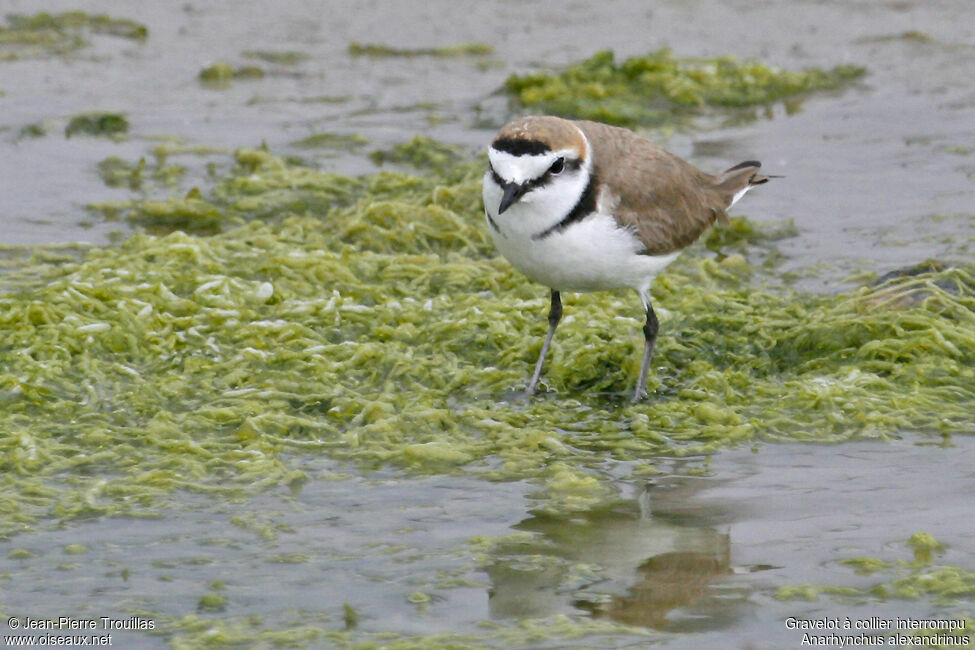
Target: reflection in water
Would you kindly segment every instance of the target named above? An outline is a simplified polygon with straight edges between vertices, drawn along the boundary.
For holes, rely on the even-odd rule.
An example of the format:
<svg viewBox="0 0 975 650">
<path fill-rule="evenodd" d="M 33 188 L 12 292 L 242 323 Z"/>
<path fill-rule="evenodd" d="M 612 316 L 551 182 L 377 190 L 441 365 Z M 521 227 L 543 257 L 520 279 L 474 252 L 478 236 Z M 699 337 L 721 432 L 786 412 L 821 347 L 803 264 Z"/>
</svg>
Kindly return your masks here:
<svg viewBox="0 0 975 650">
<path fill-rule="evenodd" d="M 718 551 L 719 555 L 696 551 L 665 553 L 651 558 L 638 568 L 639 580 L 629 591 L 628 595 L 614 597 L 609 606 L 602 611 L 593 611 L 595 616 L 605 616 L 622 623 L 661 629 L 667 626 L 667 614 L 673 609 L 695 603 L 707 594 L 709 584 L 717 578 L 731 573 L 729 547 L 726 543 L 723 551 Z M 728 541 L 725 535 L 723 541 Z"/>
<path fill-rule="evenodd" d="M 489 604 L 492 618 L 539 617 L 582 610 L 626 624 L 669 630 L 668 615 L 676 609 L 716 599 L 710 584 L 731 573 L 729 536 L 695 517 L 655 511 L 648 507 L 645 502 L 623 502 L 566 517 L 538 513 L 515 526 L 518 530 L 536 533 L 529 539 L 497 546 L 487 570 L 492 583 Z M 708 627 L 707 622 L 698 620 L 694 627 Z"/>
</svg>

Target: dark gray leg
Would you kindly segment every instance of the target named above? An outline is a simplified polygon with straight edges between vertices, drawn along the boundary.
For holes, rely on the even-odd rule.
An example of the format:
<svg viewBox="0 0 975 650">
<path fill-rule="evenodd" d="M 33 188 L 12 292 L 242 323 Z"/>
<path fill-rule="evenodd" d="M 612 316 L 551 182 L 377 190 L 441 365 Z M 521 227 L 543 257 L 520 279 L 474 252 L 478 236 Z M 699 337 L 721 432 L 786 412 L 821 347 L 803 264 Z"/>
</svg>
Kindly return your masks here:
<svg viewBox="0 0 975 650">
<path fill-rule="evenodd" d="M 643 328 L 645 338 L 645 347 L 639 377 L 633 397 L 634 402 L 641 400 L 646 394 L 646 385 L 650 362 L 653 355 L 655 343 L 659 328 L 659 322 L 649 301 L 646 302 L 646 322 Z"/>
<path fill-rule="evenodd" d="M 545 339 L 532 377 L 526 392 L 526 396 L 530 396 L 534 394 L 541 375 L 543 363 L 545 359 L 556 328 L 562 316 L 563 311 L 559 291 L 551 290 L 551 304 L 548 316 L 549 328 Z"/>
</svg>

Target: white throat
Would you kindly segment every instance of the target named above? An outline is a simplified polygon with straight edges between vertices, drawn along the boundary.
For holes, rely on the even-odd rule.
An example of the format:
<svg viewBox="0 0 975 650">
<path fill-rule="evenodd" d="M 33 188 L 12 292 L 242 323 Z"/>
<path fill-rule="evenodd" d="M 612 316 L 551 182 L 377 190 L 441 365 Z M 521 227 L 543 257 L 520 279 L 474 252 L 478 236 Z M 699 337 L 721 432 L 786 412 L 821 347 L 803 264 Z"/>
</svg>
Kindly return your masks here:
<svg viewBox="0 0 975 650">
<path fill-rule="evenodd" d="M 503 191 L 489 168 L 484 178 L 482 194 L 486 213 L 490 220 L 503 236 L 530 237 L 556 225 L 574 209 L 585 192 L 591 177 L 591 161 L 587 158 L 580 167 L 567 162 L 562 173 L 545 178 L 540 185 L 528 191 L 502 214 L 498 213 Z M 546 172 L 559 157 L 569 160 L 577 153 L 569 150 L 549 152 L 543 154 L 515 156 L 492 148 L 489 152 L 491 167 L 504 182 L 522 184 L 544 178 Z"/>
</svg>

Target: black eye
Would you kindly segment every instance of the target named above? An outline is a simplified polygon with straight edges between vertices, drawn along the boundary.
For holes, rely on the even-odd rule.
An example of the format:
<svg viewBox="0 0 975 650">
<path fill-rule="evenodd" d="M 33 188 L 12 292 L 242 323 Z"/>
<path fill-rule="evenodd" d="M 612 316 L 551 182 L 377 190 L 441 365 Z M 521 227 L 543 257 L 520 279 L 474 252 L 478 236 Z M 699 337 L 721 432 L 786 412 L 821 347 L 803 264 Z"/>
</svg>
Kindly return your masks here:
<svg viewBox="0 0 975 650">
<path fill-rule="evenodd" d="M 548 170 L 551 175 L 557 175 L 561 173 L 564 169 L 564 162 L 565 162 L 563 157 L 560 157 L 554 161 Z"/>
</svg>

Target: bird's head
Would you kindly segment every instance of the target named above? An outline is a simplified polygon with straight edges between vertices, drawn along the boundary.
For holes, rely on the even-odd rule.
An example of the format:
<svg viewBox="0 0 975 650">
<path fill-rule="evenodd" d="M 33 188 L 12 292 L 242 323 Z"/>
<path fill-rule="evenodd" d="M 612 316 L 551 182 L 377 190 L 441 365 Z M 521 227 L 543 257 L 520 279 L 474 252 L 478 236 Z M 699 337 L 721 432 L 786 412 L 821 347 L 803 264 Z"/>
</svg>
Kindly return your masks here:
<svg viewBox="0 0 975 650">
<path fill-rule="evenodd" d="M 534 116 L 515 119 L 502 128 L 488 149 L 489 167 L 484 178 L 484 194 L 485 208 L 489 214 L 496 216 L 519 204 L 532 206 L 532 210 L 542 215 L 560 218 L 571 210 L 588 185 L 591 169 L 589 144 L 583 132 L 569 120 L 550 116 Z"/>
</svg>

